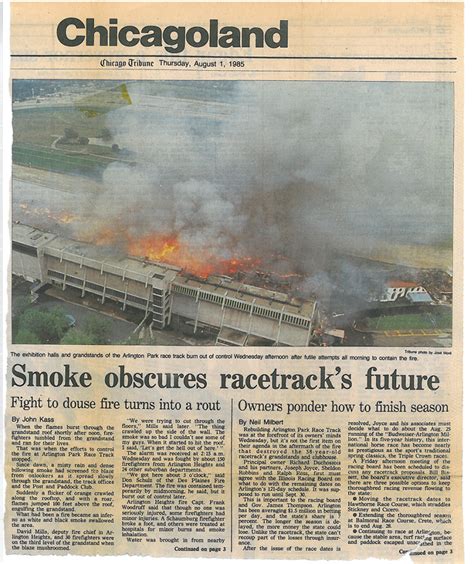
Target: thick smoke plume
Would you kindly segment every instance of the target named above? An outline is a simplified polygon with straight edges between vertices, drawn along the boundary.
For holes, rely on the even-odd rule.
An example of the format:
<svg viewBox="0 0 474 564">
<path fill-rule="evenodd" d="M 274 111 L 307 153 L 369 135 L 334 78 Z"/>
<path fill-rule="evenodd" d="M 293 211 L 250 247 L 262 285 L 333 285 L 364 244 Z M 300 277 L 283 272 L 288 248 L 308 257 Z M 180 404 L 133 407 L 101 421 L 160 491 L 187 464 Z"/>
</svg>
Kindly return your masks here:
<svg viewBox="0 0 474 564">
<path fill-rule="evenodd" d="M 195 83 L 196 91 L 190 99 L 188 82 L 182 97 L 180 82 L 170 84 L 171 97 L 154 92 L 154 83 L 136 83 L 127 85 L 132 104 L 108 114 L 108 126 L 117 145 L 134 153 L 135 167 L 115 162 L 105 170 L 101 193 L 78 211 L 88 225 L 99 230 L 103 225 L 137 238 L 152 232 L 175 234 L 197 255 L 206 251 L 224 259 L 234 256 L 259 256 L 267 267 L 283 271 L 290 269 L 310 277 L 326 271 L 335 257 L 348 253 L 363 255 L 394 245 L 450 245 L 452 232 L 452 86 L 444 83 L 242 82 L 228 83 L 212 82 Z"/>
</svg>

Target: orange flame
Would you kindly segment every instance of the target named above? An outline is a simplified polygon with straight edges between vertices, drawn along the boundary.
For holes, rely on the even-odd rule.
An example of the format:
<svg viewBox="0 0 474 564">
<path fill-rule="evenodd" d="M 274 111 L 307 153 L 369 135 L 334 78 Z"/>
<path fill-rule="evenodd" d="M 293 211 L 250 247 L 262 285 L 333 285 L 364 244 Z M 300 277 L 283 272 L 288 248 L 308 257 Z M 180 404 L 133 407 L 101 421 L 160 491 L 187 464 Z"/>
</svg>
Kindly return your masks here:
<svg viewBox="0 0 474 564">
<path fill-rule="evenodd" d="M 127 229 L 118 229 L 104 226 L 87 232 L 82 232 L 82 239 L 94 244 L 104 246 L 111 246 L 115 245 L 123 247 L 129 255 L 143 258 L 150 261 L 163 262 L 176 266 L 189 273 L 205 279 L 212 275 L 224 275 L 233 276 L 240 272 L 253 272 L 262 266 L 262 260 L 256 257 L 240 256 L 224 259 L 215 255 L 208 249 L 195 249 L 181 241 L 178 234 L 165 234 L 154 232 L 137 238 Z M 45 207 L 30 208 L 26 203 L 21 203 L 19 207 L 25 215 L 45 217 L 58 223 L 67 224 L 79 221 L 80 217 L 66 211 L 54 212 Z M 279 274 L 279 278 L 289 278 L 300 275 L 289 274 L 283 275 Z"/>
<path fill-rule="evenodd" d="M 223 259 L 214 255 L 209 251 L 205 249 L 196 250 L 188 246 L 180 240 L 179 235 L 175 234 L 167 235 L 155 232 L 139 237 L 134 237 L 128 232 L 119 232 L 104 228 L 92 238 L 95 243 L 101 245 L 111 245 L 120 243 L 125 245 L 126 251 L 129 255 L 144 258 L 151 261 L 164 262 L 181 268 L 185 271 L 201 278 L 207 278 L 213 274 L 228 275 L 233 275 L 240 271 L 248 270 L 257 268 L 261 263 L 260 259 L 249 257 L 236 257 L 229 259 Z"/>
<path fill-rule="evenodd" d="M 149 260 L 158 261 L 163 261 L 169 259 L 173 263 L 173 259 L 180 249 L 178 238 L 173 235 L 169 236 L 152 233 L 136 239 L 131 239 L 128 236 L 127 252 L 133 256 L 139 256 L 148 258 Z"/>
<path fill-rule="evenodd" d="M 80 218 L 69 212 L 68 211 L 56 212 L 51 211 L 48 207 L 37 207 L 31 208 L 25 203 L 21 203 L 19 206 L 23 213 L 26 215 L 36 216 L 41 218 L 45 217 L 58 223 L 65 224 L 69 224 L 78 221 Z"/>
</svg>

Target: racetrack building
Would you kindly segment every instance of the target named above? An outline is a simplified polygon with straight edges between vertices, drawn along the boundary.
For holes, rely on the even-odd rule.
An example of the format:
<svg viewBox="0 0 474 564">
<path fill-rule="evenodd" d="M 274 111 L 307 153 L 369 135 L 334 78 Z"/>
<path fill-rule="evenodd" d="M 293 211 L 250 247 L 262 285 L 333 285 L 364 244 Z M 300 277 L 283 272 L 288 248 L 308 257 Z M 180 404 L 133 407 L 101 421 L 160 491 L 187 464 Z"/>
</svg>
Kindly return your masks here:
<svg viewBox="0 0 474 564">
<path fill-rule="evenodd" d="M 49 233 L 24 224 L 14 223 L 12 232 L 12 273 L 36 284 L 51 284 L 63 290 L 73 288 L 80 291 L 82 297 L 90 293 L 99 298 L 98 307 L 107 300 L 118 302 L 122 308 L 134 308 L 151 316 L 153 329 L 164 329 L 169 326 L 174 318 L 184 320 L 195 332 L 199 329 L 208 329 L 216 334 L 216 344 L 235 346 L 279 345 L 286 346 L 308 346 L 314 323 L 318 314 L 316 301 L 293 298 L 283 293 L 239 283 L 227 277 L 212 276 L 204 280 L 185 274 L 177 267 L 128 257 L 109 248 L 81 242 Z"/>
</svg>

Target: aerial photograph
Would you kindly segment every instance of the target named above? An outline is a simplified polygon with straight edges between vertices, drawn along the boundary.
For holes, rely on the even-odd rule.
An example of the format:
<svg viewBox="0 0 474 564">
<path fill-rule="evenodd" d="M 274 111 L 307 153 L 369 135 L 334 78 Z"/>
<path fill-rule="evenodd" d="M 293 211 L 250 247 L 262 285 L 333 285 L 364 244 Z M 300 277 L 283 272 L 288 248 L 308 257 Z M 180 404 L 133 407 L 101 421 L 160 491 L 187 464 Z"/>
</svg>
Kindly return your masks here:
<svg viewBox="0 0 474 564">
<path fill-rule="evenodd" d="M 285 346 L 450 347 L 452 343 L 454 90 L 450 82 L 250 81 L 165 81 L 13 80 L 13 137 L 11 307 L 13 344 L 210 346 Z"/>
</svg>

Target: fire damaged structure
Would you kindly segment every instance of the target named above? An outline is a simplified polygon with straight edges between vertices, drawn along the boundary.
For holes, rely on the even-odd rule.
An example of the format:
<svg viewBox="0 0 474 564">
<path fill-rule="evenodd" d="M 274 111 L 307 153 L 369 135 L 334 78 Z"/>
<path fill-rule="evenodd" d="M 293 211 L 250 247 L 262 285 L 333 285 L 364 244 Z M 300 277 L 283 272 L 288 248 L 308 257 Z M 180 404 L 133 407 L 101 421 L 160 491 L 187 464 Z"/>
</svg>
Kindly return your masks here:
<svg viewBox="0 0 474 564">
<path fill-rule="evenodd" d="M 43 231 L 24 224 L 14 223 L 12 237 L 12 273 L 34 283 L 34 288 L 38 289 L 44 285 L 51 284 L 63 290 L 73 288 L 80 291 L 83 298 L 87 293 L 96 296 L 98 309 L 107 299 L 119 303 L 123 309 L 135 308 L 151 318 L 152 328 L 159 330 L 167 328 L 177 319 L 184 322 L 195 333 L 199 330 L 208 330 L 216 334 L 216 344 L 234 346 L 256 346 L 260 345 L 301 346 L 309 345 L 318 310 L 316 301 L 291 297 L 287 294 L 238 282 L 227 276 L 213 276 L 203 279 L 187 274 L 177 267 L 161 263 L 141 260 L 111 252 L 108 248 L 81 242 Z"/>
</svg>

